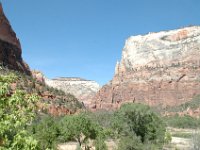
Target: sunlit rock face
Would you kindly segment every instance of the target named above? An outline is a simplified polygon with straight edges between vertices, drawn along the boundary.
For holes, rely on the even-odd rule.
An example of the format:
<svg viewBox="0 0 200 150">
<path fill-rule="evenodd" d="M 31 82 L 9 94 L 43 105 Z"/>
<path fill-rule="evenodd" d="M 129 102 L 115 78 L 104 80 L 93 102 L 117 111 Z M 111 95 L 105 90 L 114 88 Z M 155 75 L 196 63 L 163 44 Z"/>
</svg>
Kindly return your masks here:
<svg viewBox="0 0 200 150">
<path fill-rule="evenodd" d="M 94 106 L 100 108 L 118 107 L 125 102 L 139 102 L 151 105 L 162 105 L 160 106 L 176 105 L 191 100 L 195 95 L 200 94 L 200 26 L 194 26 L 176 30 L 157 32 L 159 33 L 151 33 L 144 35 L 132 36 L 126 40 L 125 45 L 122 51 L 122 57 L 120 62 L 117 62 L 115 69 L 115 74 L 111 82 L 102 87 L 93 99 L 96 100 Z"/>
<path fill-rule="evenodd" d="M 45 78 L 45 82 L 48 86 L 56 88 L 62 90 L 66 93 L 68 93 L 72 94 L 81 101 L 83 101 L 85 105 L 88 105 L 89 101 L 88 100 L 92 98 L 100 88 L 100 86 L 97 82 L 89 80 L 87 80 L 80 78 L 65 78 L 49 79 Z"/>
<path fill-rule="evenodd" d="M 22 52 L 20 43 L 17 37 L 3 11 L 2 5 L 0 3 L 0 64 L 14 70 L 20 71 L 30 75 L 31 73 L 29 69 L 29 67 L 23 60 L 21 54 L 22 56 Z"/>
</svg>

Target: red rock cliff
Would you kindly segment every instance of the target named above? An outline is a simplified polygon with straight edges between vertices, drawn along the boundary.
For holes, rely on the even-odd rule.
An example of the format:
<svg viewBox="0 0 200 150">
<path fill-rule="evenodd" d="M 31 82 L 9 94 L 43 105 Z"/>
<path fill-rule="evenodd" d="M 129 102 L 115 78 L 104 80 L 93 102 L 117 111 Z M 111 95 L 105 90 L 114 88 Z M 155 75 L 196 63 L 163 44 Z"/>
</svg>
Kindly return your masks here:
<svg viewBox="0 0 200 150">
<path fill-rule="evenodd" d="M 0 3 L 0 64 L 9 68 L 10 69 L 17 70 L 25 73 L 29 75 L 31 74 L 28 66 L 23 60 L 21 55 L 22 53 L 21 46 L 19 41 L 16 36 L 16 35 L 11 26 L 3 11 L 2 5 Z"/>
<path fill-rule="evenodd" d="M 102 108 L 118 107 L 125 102 L 139 102 L 151 105 L 159 105 L 165 107 L 167 106 L 178 105 L 192 99 L 195 95 L 200 94 L 200 27 L 196 26 L 176 30 L 159 32 L 160 33 L 152 33 L 142 36 L 131 36 L 126 42 L 122 53 L 122 57 L 121 61 L 117 63 L 113 79 L 99 91 L 93 99 L 95 107 Z"/>
</svg>

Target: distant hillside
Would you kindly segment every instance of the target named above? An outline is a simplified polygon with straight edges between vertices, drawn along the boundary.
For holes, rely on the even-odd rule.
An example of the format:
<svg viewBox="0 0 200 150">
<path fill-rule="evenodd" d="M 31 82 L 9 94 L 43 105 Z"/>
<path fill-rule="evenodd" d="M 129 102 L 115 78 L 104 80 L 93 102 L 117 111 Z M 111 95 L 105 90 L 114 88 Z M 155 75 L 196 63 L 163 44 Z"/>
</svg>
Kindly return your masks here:
<svg viewBox="0 0 200 150">
<path fill-rule="evenodd" d="M 9 69 L 1 66 L 0 69 L 0 75 L 7 75 L 11 73 L 13 73 L 17 75 L 18 76 L 18 80 L 14 83 L 12 84 L 12 88 L 15 89 L 20 89 L 25 91 L 28 93 L 35 93 L 40 96 L 40 100 L 38 104 L 40 113 L 46 113 L 54 115 L 60 115 L 73 114 L 80 110 L 82 108 L 82 104 L 79 102 L 77 98 L 76 98 L 71 94 L 66 94 L 62 91 L 48 86 L 43 82 L 42 81 L 38 81 L 37 79 L 20 72 L 16 71 L 12 71 Z"/>
<path fill-rule="evenodd" d="M 44 78 L 45 80 L 45 82 L 48 86 L 56 88 L 61 90 L 65 92 L 66 93 L 70 93 L 72 94 L 81 101 L 83 102 L 86 107 L 90 105 L 91 101 L 88 101 L 93 97 L 94 97 L 96 93 L 97 93 L 100 88 L 100 85 L 96 82 L 91 80 L 87 80 L 82 78 L 72 77 L 62 77 L 60 78 L 52 79 Z"/>
</svg>

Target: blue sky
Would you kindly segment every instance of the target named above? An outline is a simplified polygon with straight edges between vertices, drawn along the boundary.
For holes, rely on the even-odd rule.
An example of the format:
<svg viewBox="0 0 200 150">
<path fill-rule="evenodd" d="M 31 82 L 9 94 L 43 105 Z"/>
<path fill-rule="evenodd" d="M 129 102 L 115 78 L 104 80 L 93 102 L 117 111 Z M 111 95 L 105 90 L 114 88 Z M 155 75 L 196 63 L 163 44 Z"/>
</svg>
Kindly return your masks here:
<svg viewBox="0 0 200 150">
<path fill-rule="evenodd" d="M 116 61 L 121 59 L 121 54 L 125 41 L 129 36 L 164 30 L 174 29 L 190 25 L 200 25 L 200 0 L 1 0 L 6 14 L 21 43 L 23 50 L 23 58 L 29 65 L 33 69 L 41 70 L 48 78 L 61 77 L 80 77 L 88 79 L 95 80 L 102 85 L 112 79 L 116 62 Z"/>
</svg>

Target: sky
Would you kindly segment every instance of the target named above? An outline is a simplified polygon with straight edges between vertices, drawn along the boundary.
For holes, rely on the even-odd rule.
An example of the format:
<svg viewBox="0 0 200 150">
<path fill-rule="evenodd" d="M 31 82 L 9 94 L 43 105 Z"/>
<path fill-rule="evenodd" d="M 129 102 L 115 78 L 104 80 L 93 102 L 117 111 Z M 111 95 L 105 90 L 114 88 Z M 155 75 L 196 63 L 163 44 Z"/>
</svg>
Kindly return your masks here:
<svg viewBox="0 0 200 150">
<path fill-rule="evenodd" d="M 123 47 L 126 39 L 130 36 L 141 34 L 146 34 L 150 32 L 157 32 L 163 30 L 175 29 L 191 25 L 200 25 L 200 0 L 1 0 L 6 15 L 21 42 L 24 60 L 28 63 L 31 69 L 40 70 L 49 78 L 64 77 L 79 77 L 96 81 L 101 85 L 105 84 L 112 79 L 117 60 L 120 61 Z"/>
</svg>

